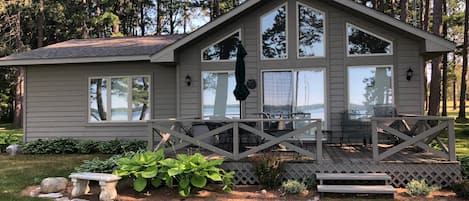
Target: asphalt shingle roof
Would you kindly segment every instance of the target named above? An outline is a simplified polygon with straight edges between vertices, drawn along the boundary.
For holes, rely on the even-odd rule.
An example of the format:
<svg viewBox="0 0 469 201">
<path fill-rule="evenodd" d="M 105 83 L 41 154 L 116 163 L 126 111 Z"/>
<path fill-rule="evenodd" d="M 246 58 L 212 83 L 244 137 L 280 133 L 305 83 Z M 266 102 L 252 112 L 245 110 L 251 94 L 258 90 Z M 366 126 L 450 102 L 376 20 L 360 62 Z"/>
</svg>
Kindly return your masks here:
<svg viewBox="0 0 469 201">
<path fill-rule="evenodd" d="M 16 60 L 39 59 L 54 59 L 73 58 L 96 57 L 128 56 L 140 56 L 144 55 L 149 56 L 159 51 L 183 37 L 186 35 L 166 35 L 164 36 L 132 37 L 87 39 L 75 39 L 51 45 L 22 53 L 0 58 L 0 61 L 5 60 Z"/>
</svg>

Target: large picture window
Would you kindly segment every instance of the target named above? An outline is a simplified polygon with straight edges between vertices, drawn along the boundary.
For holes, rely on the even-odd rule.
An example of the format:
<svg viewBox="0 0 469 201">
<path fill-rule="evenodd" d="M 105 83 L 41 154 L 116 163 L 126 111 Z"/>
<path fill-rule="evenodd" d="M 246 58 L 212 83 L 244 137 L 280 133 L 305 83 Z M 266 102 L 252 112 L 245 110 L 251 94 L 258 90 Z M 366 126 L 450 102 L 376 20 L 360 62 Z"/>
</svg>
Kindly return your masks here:
<svg viewBox="0 0 469 201">
<path fill-rule="evenodd" d="M 287 14 L 286 5 L 283 5 L 271 11 L 261 17 L 261 59 L 283 59 L 287 58 Z"/>
<path fill-rule="evenodd" d="M 320 11 L 303 4 L 299 3 L 297 4 L 298 36 L 298 58 L 317 57 L 324 57 L 325 55 L 324 24 L 324 13 Z"/>
<path fill-rule="evenodd" d="M 202 55 L 202 60 L 205 61 L 225 61 L 236 60 L 237 48 L 238 45 L 241 41 L 241 32 L 242 31 L 238 30 L 237 31 L 223 38 L 219 41 L 215 43 L 204 49 L 203 48 Z"/>
<path fill-rule="evenodd" d="M 370 32 L 366 31 L 363 29 L 351 24 L 347 24 L 347 54 L 350 56 L 355 56 L 378 55 L 393 55 L 393 45 L 391 41 Z"/>
<path fill-rule="evenodd" d="M 377 67 L 369 66 L 360 66 L 356 67 L 348 67 L 348 83 L 349 105 L 349 113 L 354 117 L 360 118 L 373 116 L 376 107 L 385 106 L 393 106 L 393 101 L 392 68 L 388 66 Z"/>
<path fill-rule="evenodd" d="M 307 113 L 311 118 L 318 119 L 325 119 L 325 92 L 324 69 L 320 68 L 321 69 L 296 70 L 280 71 L 265 71 L 262 73 L 263 79 L 263 112 L 269 113 L 276 116 L 281 115 L 287 116 L 293 113 Z"/>
<path fill-rule="evenodd" d="M 202 89 L 202 100 L 203 106 L 202 110 L 203 118 L 205 119 L 236 118 L 240 118 L 240 106 L 239 101 L 237 101 L 233 93 L 236 84 L 234 72 L 202 72 Z"/>
<path fill-rule="evenodd" d="M 104 77 L 90 78 L 89 83 L 89 122 L 138 121 L 150 120 L 150 113 L 151 109 L 150 104 L 150 76 L 117 76 L 115 77 Z"/>
</svg>

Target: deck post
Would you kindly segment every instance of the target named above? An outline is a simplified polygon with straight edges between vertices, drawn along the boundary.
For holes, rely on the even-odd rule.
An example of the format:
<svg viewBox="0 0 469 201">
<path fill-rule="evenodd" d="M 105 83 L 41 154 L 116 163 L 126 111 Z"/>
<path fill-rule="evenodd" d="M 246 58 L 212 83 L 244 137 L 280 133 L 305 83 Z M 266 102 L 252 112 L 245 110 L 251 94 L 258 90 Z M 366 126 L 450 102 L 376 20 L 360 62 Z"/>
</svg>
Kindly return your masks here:
<svg viewBox="0 0 469 201">
<path fill-rule="evenodd" d="M 239 122 L 234 122 L 233 125 L 233 157 L 235 160 L 239 160 L 239 140 Z"/>
<path fill-rule="evenodd" d="M 452 161 L 456 161 L 456 157 L 455 140 L 455 132 L 454 119 L 450 119 L 449 121 L 448 119 L 448 140 L 449 156 L 449 160 Z"/>
<path fill-rule="evenodd" d="M 371 122 L 371 126 L 372 144 L 372 148 L 373 160 L 375 163 L 379 162 L 379 156 L 378 141 L 377 124 L 377 120 L 372 119 Z"/>
<path fill-rule="evenodd" d="M 147 150 L 149 151 L 153 151 L 154 141 L 153 126 L 153 122 L 148 122 L 147 125 L 148 141 Z"/>
<path fill-rule="evenodd" d="M 322 161 L 322 157 L 323 153 L 322 152 L 323 150 L 322 145 L 322 141 L 323 135 L 321 127 L 322 123 L 320 120 L 316 122 L 316 132 L 317 130 L 316 137 L 316 145 L 317 149 L 316 151 L 317 155 L 316 156 L 316 160 L 318 163 L 319 165 Z"/>
</svg>

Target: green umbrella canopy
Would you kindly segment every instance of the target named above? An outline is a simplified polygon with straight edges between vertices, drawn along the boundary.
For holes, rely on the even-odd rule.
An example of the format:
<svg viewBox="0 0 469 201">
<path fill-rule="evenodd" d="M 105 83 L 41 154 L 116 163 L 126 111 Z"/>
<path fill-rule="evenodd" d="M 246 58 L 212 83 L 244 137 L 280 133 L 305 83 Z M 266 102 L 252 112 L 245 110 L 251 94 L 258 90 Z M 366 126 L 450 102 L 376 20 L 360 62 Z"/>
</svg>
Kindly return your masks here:
<svg viewBox="0 0 469 201">
<path fill-rule="evenodd" d="M 250 93 L 246 85 L 245 84 L 245 71 L 246 73 L 245 67 L 245 63 L 244 59 L 247 54 L 247 53 L 242 44 L 240 43 L 238 46 L 237 56 L 235 69 L 236 85 L 234 92 L 233 92 L 237 100 L 242 101 L 246 100 Z"/>
</svg>

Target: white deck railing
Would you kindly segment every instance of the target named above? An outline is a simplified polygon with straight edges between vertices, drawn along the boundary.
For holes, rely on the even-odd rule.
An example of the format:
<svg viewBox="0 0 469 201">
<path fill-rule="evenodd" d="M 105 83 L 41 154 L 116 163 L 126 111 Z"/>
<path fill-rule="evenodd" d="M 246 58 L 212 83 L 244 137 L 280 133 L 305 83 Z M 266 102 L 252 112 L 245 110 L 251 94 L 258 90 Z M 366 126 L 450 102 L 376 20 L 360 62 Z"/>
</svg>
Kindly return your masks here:
<svg viewBox="0 0 469 201">
<path fill-rule="evenodd" d="M 455 140 L 454 119 L 445 117 L 425 116 L 414 116 L 412 117 L 375 117 L 371 119 L 372 139 L 373 160 L 377 162 L 381 161 L 411 146 L 417 147 L 438 157 L 443 158 L 449 161 L 456 161 Z M 392 145 L 384 151 L 380 153 L 380 147 L 382 141 L 379 137 L 390 136 L 394 137 L 398 142 Z M 447 143 L 441 140 L 441 136 L 447 138 Z"/>
<path fill-rule="evenodd" d="M 302 155 L 309 157 L 319 162 L 322 160 L 322 141 L 323 137 L 322 130 L 322 124 L 320 119 L 245 119 L 233 120 L 229 119 L 217 120 L 160 119 L 162 120 L 152 120 L 148 121 L 148 131 L 149 135 L 148 144 L 148 149 L 153 150 L 163 148 L 165 144 L 170 144 L 166 151 L 175 151 L 191 145 L 197 146 L 233 160 L 239 160 L 248 157 L 249 155 L 257 153 L 279 144 Z M 264 125 L 274 122 L 282 124 L 286 122 L 297 128 L 290 130 L 278 130 L 282 131 L 281 135 L 272 135 L 272 133 L 265 130 Z M 295 144 L 293 141 L 301 141 L 302 136 L 310 133 L 314 133 L 316 143 L 315 152 L 303 148 Z M 240 150 L 241 135 L 247 135 L 245 134 L 253 135 L 262 140 L 261 142 L 244 150 Z M 216 136 L 221 137 L 223 136 L 232 138 L 232 150 L 224 149 L 216 144 L 210 142 Z M 219 124 L 216 128 L 194 135 L 194 132 L 190 132 L 191 128 L 194 124 L 211 124 Z"/>
</svg>

